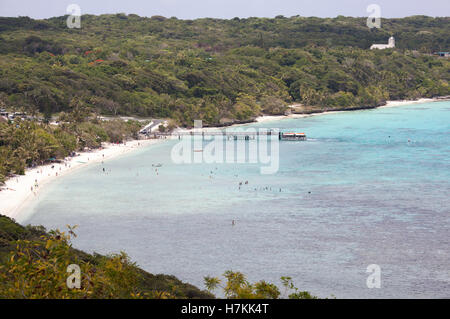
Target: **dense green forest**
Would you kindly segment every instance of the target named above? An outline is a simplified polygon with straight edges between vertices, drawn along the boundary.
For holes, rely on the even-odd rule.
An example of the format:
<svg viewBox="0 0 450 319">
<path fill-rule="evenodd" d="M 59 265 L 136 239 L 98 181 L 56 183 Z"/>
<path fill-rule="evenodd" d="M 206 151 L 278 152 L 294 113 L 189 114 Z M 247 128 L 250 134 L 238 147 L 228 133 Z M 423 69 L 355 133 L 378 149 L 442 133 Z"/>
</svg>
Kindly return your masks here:
<svg viewBox="0 0 450 319">
<path fill-rule="evenodd" d="M 100 15 L 82 15 L 80 29 L 69 29 L 66 25 L 67 16 L 35 21 L 27 17 L 13 18 L 0 18 L 0 108 L 19 109 L 49 117 L 59 112 L 68 110 L 75 98 L 95 112 L 110 115 L 134 115 L 163 118 L 173 118 L 179 125 L 192 126 L 193 119 L 201 119 L 209 125 L 248 121 L 261 114 L 283 114 L 288 104 L 301 103 L 305 109 L 299 108 L 299 112 L 379 106 L 389 99 L 407 99 L 449 95 L 450 65 L 449 59 L 432 56 L 433 51 L 449 51 L 450 37 L 450 17 L 436 18 L 417 16 L 399 19 L 383 19 L 381 29 L 368 29 L 365 18 L 339 17 L 335 18 L 291 17 L 233 19 L 229 20 L 213 19 L 183 20 L 158 16 L 146 18 L 131 14 Z M 396 39 L 397 49 L 369 50 L 372 43 L 385 43 L 392 34 Z"/>
<path fill-rule="evenodd" d="M 198 299 L 215 298 L 211 292 L 203 291 L 192 285 L 182 282 L 174 276 L 164 275 L 153 275 L 141 269 L 123 252 L 106 256 L 95 254 L 88 254 L 72 247 L 71 240 L 76 237 L 75 228 L 68 226 L 66 233 L 56 230 L 48 232 L 41 226 L 21 226 L 8 217 L 0 215 L 0 299 L 8 298 L 19 299 L 65 299 L 69 298 L 84 299 L 127 298 L 173 299 L 181 298 Z M 247 281 L 245 275 L 238 272 L 228 271 L 223 274 L 226 280 L 222 285 L 221 279 L 213 277 L 204 277 L 206 288 L 211 291 L 221 288 L 226 298 L 267 299 L 287 298 L 292 299 L 316 299 L 308 291 L 302 291 L 295 287 L 290 277 L 281 277 L 282 291 L 275 285 L 264 281 L 260 281 L 253 284 Z M 79 265 L 81 273 L 80 289 L 69 289 L 66 283 L 70 273 L 67 272 L 67 267 L 74 264 Z"/>
<path fill-rule="evenodd" d="M 340 17 L 334 18 L 295 17 L 180 20 L 158 16 L 146 18 L 131 14 L 85 15 L 81 17 L 81 29 L 69 29 L 66 25 L 66 16 L 37 21 L 26 17 L 0 19 L 0 108 L 9 111 L 23 111 L 41 117 L 44 121 L 0 120 L 0 184 L 11 174 L 23 174 L 26 167 L 41 164 L 53 158 L 62 158 L 77 150 L 100 147 L 102 142 L 120 142 L 137 136 L 141 123 L 134 121 L 101 121 L 97 115 L 129 115 L 172 119 L 180 126 L 192 126 L 194 119 L 202 119 L 206 125 L 222 125 L 251 121 L 260 114 L 283 114 L 287 111 L 308 112 L 376 107 L 390 100 L 450 95 L 450 60 L 432 55 L 436 51 L 450 51 L 450 17 L 436 18 L 417 16 L 399 19 L 382 19 L 382 29 L 368 29 L 365 18 Z M 225 272 L 225 283 L 215 277 L 205 277 L 205 285 L 210 292 L 202 291 L 171 276 L 149 274 L 139 268 L 123 253 L 109 256 L 91 255 L 72 248 L 70 240 L 75 232 L 62 233 L 58 231 L 47 232 L 41 227 L 23 227 L 6 217 L 0 216 L 0 298 L 212 298 L 214 290 L 221 288 L 227 298 L 283 298 L 278 286 L 262 281 L 252 284 L 239 272 Z M 66 267 L 74 263 L 79 263 L 85 276 L 81 290 L 69 290 L 65 285 Z M 298 299 L 315 298 L 308 293 L 297 289 L 288 277 L 282 277 L 286 297 Z M 392 34 L 396 39 L 396 49 L 368 50 L 372 43 L 385 43 Z M 57 120 L 59 125 L 49 125 L 52 120 Z M 294 109 L 287 108 L 291 104 L 299 105 Z"/>
</svg>

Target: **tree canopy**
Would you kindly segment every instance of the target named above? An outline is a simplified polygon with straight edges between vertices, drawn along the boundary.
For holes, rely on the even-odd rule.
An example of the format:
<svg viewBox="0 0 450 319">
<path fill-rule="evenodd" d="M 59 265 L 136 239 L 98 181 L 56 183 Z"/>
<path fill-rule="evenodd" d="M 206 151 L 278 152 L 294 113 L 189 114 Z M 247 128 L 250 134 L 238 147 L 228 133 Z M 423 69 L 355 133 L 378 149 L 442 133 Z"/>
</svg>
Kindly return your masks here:
<svg viewBox="0 0 450 319">
<path fill-rule="evenodd" d="M 175 119 L 179 125 L 192 126 L 193 119 L 201 119 L 208 125 L 247 121 L 261 114 L 284 114 L 289 103 L 300 103 L 309 107 L 303 111 L 377 106 L 389 99 L 410 99 L 450 94 L 448 82 L 450 76 L 449 59 L 432 56 L 432 52 L 449 50 L 450 17 L 436 18 L 417 16 L 400 19 L 382 19 L 382 29 L 368 29 L 365 18 L 340 17 L 334 18 L 294 17 L 288 18 L 208 19 L 182 20 L 157 16 L 149 18 L 123 14 L 97 15 L 82 15 L 81 29 L 69 29 L 66 25 L 67 16 L 41 20 L 26 18 L 0 18 L 0 102 L 10 108 L 17 108 L 49 115 L 70 109 L 74 98 L 81 100 L 93 111 L 110 115 L 134 115 Z M 391 34 L 396 37 L 397 49 L 369 50 L 371 43 L 385 43 Z"/>
</svg>

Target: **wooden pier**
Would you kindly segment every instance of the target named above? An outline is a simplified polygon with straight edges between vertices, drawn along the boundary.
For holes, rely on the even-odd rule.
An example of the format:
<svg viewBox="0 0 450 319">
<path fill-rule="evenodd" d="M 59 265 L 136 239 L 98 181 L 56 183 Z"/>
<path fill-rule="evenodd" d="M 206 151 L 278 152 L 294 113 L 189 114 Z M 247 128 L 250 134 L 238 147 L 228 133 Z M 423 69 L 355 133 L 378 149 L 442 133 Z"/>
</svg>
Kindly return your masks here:
<svg viewBox="0 0 450 319">
<path fill-rule="evenodd" d="M 180 140 L 182 136 L 203 136 L 201 137 L 222 136 L 230 141 L 230 139 L 237 140 L 241 139 L 246 140 L 252 140 L 256 139 L 260 136 L 278 136 L 278 140 L 297 141 L 304 141 L 307 139 L 305 133 L 293 133 L 275 132 L 270 130 L 268 131 L 257 131 L 253 132 L 237 131 L 234 132 L 230 131 L 185 131 L 169 133 L 165 132 L 156 132 L 149 135 L 158 138 L 176 137 Z"/>
<path fill-rule="evenodd" d="M 280 140 L 299 141 L 305 141 L 306 139 L 306 134 L 304 133 L 286 133 L 280 132 L 279 134 L 279 138 Z"/>
</svg>

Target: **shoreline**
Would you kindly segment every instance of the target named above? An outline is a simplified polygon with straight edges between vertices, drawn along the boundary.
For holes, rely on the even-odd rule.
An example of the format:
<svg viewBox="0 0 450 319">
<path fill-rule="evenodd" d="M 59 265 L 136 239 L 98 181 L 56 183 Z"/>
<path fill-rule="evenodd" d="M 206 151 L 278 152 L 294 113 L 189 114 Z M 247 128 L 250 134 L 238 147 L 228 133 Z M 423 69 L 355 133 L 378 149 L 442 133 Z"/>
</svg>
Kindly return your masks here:
<svg viewBox="0 0 450 319">
<path fill-rule="evenodd" d="M 441 97 L 429 98 L 422 98 L 415 100 L 392 100 L 386 101 L 384 105 L 369 107 L 354 107 L 346 109 L 341 109 L 311 112 L 307 113 L 292 113 L 288 115 L 262 115 L 257 117 L 252 120 L 244 121 L 230 124 L 214 126 L 205 126 L 200 129 L 206 132 L 226 129 L 234 127 L 240 127 L 251 124 L 261 123 L 286 119 L 292 119 L 309 117 L 313 116 L 330 114 L 342 112 L 346 112 L 364 110 L 368 110 L 381 108 L 394 107 L 406 105 L 425 103 L 431 102 L 446 101 L 450 100 L 450 96 L 439 96 Z M 185 128 L 179 127 L 171 133 L 182 132 L 193 132 L 195 128 Z M 300 104 L 293 104 L 288 106 L 297 106 Z"/>
<path fill-rule="evenodd" d="M 131 140 L 121 144 L 103 143 L 101 148 L 93 150 L 89 152 L 76 152 L 77 155 L 73 157 L 67 157 L 59 163 L 48 164 L 26 169 L 24 175 L 17 175 L 6 180 L 5 185 L 1 186 L 0 197 L 0 214 L 4 215 L 16 220 L 20 217 L 22 209 L 31 201 L 35 199 L 39 194 L 43 187 L 56 179 L 66 175 L 80 168 L 85 167 L 91 164 L 98 163 L 108 160 L 144 147 L 162 142 L 164 140 L 158 139 L 145 139 L 141 140 Z"/>
<path fill-rule="evenodd" d="M 395 107 L 407 105 L 427 103 L 432 102 L 445 101 L 450 100 L 450 96 L 441 96 L 443 97 L 427 98 L 421 98 L 417 100 L 391 100 L 387 101 L 384 105 L 373 107 L 358 107 L 346 109 L 325 111 L 320 112 L 302 113 L 294 113 L 287 115 L 264 115 L 260 116 L 255 119 L 254 123 L 261 123 L 280 120 L 285 119 L 290 119 L 301 118 L 320 115 L 331 114 L 341 112 L 345 112 L 361 110 L 365 110 L 381 108 Z"/>
<path fill-rule="evenodd" d="M 162 142 L 165 139 L 144 139 L 142 140 L 134 140 L 128 141 L 124 144 L 119 144 L 103 143 L 102 148 L 87 152 L 78 152 L 77 156 L 65 158 L 61 163 L 49 164 L 26 169 L 25 175 L 19 175 L 9 178 L 1 188 L 0 195 L 0 214 L 15 219 L 20 217 L 22 209 L 31 201 L 37 197 L 44 186 L 54 180 L 78 169 L 94 163 L 98 163 L 144 147 Z M 385 105 L 377 107 L 327 111 L 304 114 L 274 115 L 265 115 L 257 117 L 253 122 L 243 123 L 236 123 L 226 127 L 237 127 L 254 123 L 261 123 L 286 119 L 304 118 L 306 117 L 358 110 L 394 107 L 407 105 L 450 100 L 449 96 L 433 98 L 424 98 L 417 100 L 399 100 L 387 101 Z M 203 127 L 204 131 L 222 129 L 223 127 Z M 183 131 L 191 131 L 194 129 L 180 129 Z"/>
</svg>

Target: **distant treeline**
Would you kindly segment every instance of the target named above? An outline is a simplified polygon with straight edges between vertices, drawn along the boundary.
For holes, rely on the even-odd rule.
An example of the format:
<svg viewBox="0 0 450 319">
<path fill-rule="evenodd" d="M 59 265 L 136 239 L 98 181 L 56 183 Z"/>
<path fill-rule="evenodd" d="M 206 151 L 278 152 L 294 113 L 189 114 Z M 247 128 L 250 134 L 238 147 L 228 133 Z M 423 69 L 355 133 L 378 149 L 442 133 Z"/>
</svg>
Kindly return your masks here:
<svg viewBox="0 0 450 319">
<path fill-rule="evenodd" d="M 388 99 L 410 99 L 450 94 L 450 63 L 448 59 L 431 56 L 431 51 L 449 51 L 450 37 L 450 17 L 436 18 L 417 16 L 400 19 L 382 19 L 382 29 L 368 29 L 365 18 L 338 17 L 334 18 L 277 17 L 222 20 L 216 19 L 182 20 L 157 16 L 148 19 L 135 15 L 115 14 L 98 16 L 84 15 L 81 19 L 81 29 L 69 29 L 66 25 L 66 16 L 44 20 L 35 20 L 28 18 L 0 18 L 0 106 L 42 113 L 48 118 L 55 113 L 68 110 L 74 97 L 82 100 L 92 111 L 112 115 L 135 115 L 174 119 L 181 125 L 191 126 L 194 119 L 201 119 L 207 124 L 222 124 L 249 120 L 260 114 L 284 114 L 288 103 L 301 103 L 315 110 L 378 106 Z M 369 51 L 371 43 L 386 43 L 390 35 L 396 36 L 397 49 Z"/>
</svg>

